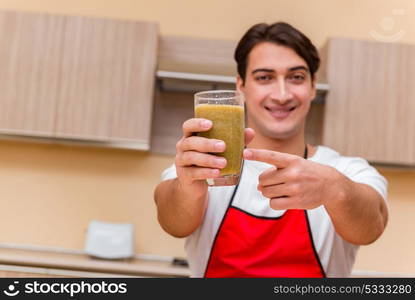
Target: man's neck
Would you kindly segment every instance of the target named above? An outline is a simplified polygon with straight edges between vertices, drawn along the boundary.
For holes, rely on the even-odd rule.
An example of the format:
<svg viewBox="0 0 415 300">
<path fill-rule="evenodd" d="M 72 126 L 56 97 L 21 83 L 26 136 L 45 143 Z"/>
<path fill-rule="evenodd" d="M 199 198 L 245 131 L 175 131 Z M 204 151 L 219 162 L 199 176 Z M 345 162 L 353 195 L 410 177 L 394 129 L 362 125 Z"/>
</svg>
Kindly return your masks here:
<svg viewBox="0 0 415 300">
<path fill-rule="evenodd" d="M 248 146 L 250 148 L 264 149 L 281 152 L 285 153 L 292 154 L 303 157 L 305 149 L 305 141 L 304 132 L 300 132 L 300 133 L 289 138 L 282 139 L 272 138 L 261 135 L 255 135 L 254 139 L 251 142 Z"/>
</svg>

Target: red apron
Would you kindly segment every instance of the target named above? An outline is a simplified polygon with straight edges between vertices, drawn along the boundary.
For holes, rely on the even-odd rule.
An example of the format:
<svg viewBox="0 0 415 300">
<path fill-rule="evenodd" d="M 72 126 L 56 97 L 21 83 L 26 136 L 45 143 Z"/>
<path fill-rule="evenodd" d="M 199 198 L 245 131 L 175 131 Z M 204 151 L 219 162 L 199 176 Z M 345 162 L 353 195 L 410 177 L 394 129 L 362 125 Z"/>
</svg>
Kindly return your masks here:
<svg viewBox="0 0 415 300">
<path fill-rule="evenodd" d="M 219 228 L 212 246 L 204 277 L 326 277 L 313 243 L 306 210 L 288 210 L 279 218 L 258 217 L 232 206 L 233 198 Z"/>
</svg>

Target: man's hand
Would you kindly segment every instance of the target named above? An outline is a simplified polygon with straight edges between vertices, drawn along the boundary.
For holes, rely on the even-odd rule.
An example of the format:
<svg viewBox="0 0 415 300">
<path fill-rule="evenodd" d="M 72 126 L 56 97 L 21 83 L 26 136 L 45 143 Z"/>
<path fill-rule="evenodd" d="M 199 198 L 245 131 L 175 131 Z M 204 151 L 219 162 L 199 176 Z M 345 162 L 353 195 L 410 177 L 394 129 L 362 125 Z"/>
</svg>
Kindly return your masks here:
<svg viewBox="0 0 415 300">
<path fill-rule="evenodd" d="M 270 207 L 276 210 L 289 209 L 312 209 L 325 204 L 330 199 L 336 196 L 336 180 L 339 174 L 334 168 L 306 160 L 298 156 L 284 153 L 267 150 L 253 149 L 246 149 L 244 152 L 244 159 L 253 160 L 264 162 L 275 166 L 263 172 L 259 177 L 259 181 L 258 190 L 266 197 L 270 199 Z"/>
<path fill-rule="evenodd" d="M 385 202 L 377 191 L 365 184 L 354 182 L 333 168 L 304 159 L 298 156 L 266 150 L 248 149 L 244 151 L 244 159 L 261 161 L 275 166 L 265 171 L 260 175 L 258 188 L 266 198 L 270 198 L 270 207 L 277 210 L 288 209 L 312 209 L 324 205 L 333 223 L 336 232 L 345 240 L 356 245 L 364 245 L 369 244 L 376 240 L 383 232 L 387 222 L 388 214 Z"/>
<path fill-rule="evenodd" d="M 226 160 L 213 154 L 225 151 L 226 146 L 223 141 L 201 137 L 194 135 L 198 132 L 208 131 L 212 126 L 212 122 L 206 119 L 194 118 L 186 121 L 183 125 L 183 136 L 176 145 L 177 152 L 175 162 L 178 177 L 173 179 L 163 181 L 155 188 L 154 198 L 157 206 L 158 218 L 160 224 L 165 231 L 176 237 L 184 237 L 189 235 L 200 226 L 207 207 L 208 200 L 207 193 L 208 187 L 205 179 L 217 177 L 220 173 L 220 169 L 226 166 Z M 245 140 L 248 144 L 252 139 L 255 132 L 251 129 L 245 129 Z"/>
<path fill-rule="evenodd" d="M 196 136 L 195 133 L 208 131 L 212 126 L 212 122 L 209 120 L 198 118 L 193 118 L 184 122 L 183 127 L 183 135 L 176 145 L 176 156 L 175 163 L 179 181 L 184 184 L 196 184 L 206 186 L 206 182 L 205 179 L 218 177 L 221 169 L 225 167 L 227 163 L 225 158 L 216 156 L 212 153 L 219 153 L 225 151 L 226 146 L 224 142 L 220 140 L 212 139 Z M 254 133 L 255 132 L 251 128 L 245 129 L 245 138 L 247 144 L 253 139 Z"/>
</svg>

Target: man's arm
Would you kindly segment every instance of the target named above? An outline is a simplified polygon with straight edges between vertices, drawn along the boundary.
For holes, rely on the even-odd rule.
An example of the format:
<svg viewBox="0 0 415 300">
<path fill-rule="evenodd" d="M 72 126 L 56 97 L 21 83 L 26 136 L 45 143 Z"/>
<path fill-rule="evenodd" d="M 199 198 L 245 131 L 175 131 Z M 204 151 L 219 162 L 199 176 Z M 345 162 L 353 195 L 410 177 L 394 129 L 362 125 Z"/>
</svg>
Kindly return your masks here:
<svg viewBox="0 0 415 300">
<path fill-rule="evenodd" d="M 194 132 L 201 132 L 209 130 L 213 124 L 209 120 L 193 118 L 186 121 L 183 125 L 183 136 L 176 145 L 176 153 L 175 162 L 177 178 L 164 181 L 159 184 L 155 189 L 154 198 L 157 208 L 158 216 L 158 220 L 162 228 L 168 233 L 176 237 L 185 237 L 192 233 L 201 224 L 207 205 L 207 186 L 206 179 L 216 177 L 220 174 L 220 169 L 226 165 L 226 160 L 208 153 L 217 152 L 222 152 L 225 148 L 225 142 L 196 136 L 195 137 Z"/>
<path fill-rule="evenodd" d="M 366 245 L 371 243 L 378 239 L 385 229 L 388 219 L 388 211 L 384 200 L 378 192 L 368 185 L 354 182 L 336 170 L 334 170 L 332 183 L 333 185 L 333 192 L 338 195 L 326 200 L 325 208 L 330 216 L 336 231 L 341 237 L 352 244 L 361 245 Z"/>
<path fill-rule="evenodd" d="M 383 232 L 387 222 L 388 214 L 385 202 L 380 194 L 368 185 L 354 182 L 332 167 L 324 165 L 293 155 L 266 150 L 251 149 L 245 150 L 244 155 L 246 159 L 262 161 L 278 167 L 267 170 L 260 175 L 258 189 L 265 197 L 270 198 L 270 206 L 274 209 L 312 209 L 324 205 L 332 221 L 336 231 L 344 240 L 357 245 L 364 245 L 375 241 Z"/>
<path fill-rule="evenodd" d="M 156 188 L 154 195 L 154 198 L 157 206 L 158 220 L 162 228 L 168 233 L 176 237 L 185 237 L 191 234 L 200 224 L 203 218 L 207 205 L 207 186 L 195 187 L 193 189 L 191 185 L 185 186 L 181 185 L 178 179 L 176 178 L 161 182 Z"/>
</svg>

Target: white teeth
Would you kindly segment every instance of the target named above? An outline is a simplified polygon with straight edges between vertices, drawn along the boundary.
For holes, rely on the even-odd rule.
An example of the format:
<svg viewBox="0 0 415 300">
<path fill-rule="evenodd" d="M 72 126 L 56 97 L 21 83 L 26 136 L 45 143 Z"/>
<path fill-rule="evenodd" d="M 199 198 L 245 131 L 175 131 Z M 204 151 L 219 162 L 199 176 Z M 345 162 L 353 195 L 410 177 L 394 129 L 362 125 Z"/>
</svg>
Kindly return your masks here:
<svg viewBox="0 0 415 300">
<path fill-rule="evenodd" d="M 281 109 L 276 109 L 268 108 L 267 106 L 267 109 L 273 112 L 287 112 L 291 111 L 296 107 Z"/>
<path fill-rule="evenodd" d="M 282 108 L 268 107 L 265 106 L 265 107 L 271 114 L 272 115 L 276 118 L 284 118 L 289 116 L 292 111 L 297 107 L 293 106 L 295 107 L 286 107 Z"/>
</svg>

